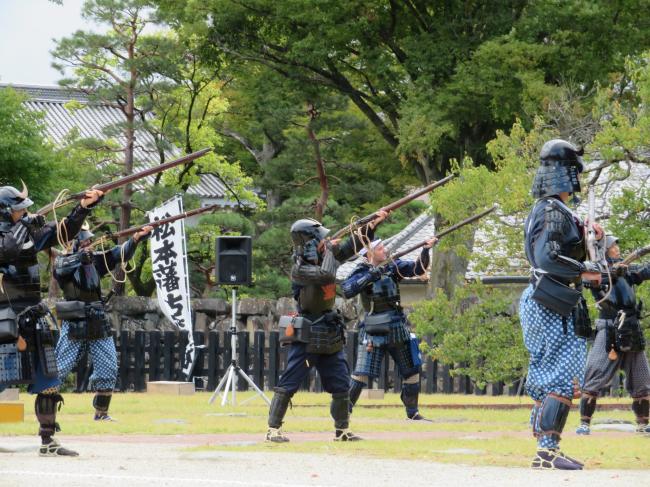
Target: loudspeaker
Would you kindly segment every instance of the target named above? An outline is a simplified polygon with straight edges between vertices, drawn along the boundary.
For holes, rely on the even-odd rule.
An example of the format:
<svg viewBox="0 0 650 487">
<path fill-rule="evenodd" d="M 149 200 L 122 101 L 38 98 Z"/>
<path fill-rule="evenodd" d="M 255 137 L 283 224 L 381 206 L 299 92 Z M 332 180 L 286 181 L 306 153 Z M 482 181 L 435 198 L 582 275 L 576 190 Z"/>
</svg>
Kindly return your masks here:
<svg viewBox="0 0 650 487">
<path fill-rule="evenodd" d="M 251 285 L 252 279 L 252 239 L 248 236 L 223 236 L 216 239 L 216 266 L 215 271 L 217 284 L 224 285 Z"/>
</svg>

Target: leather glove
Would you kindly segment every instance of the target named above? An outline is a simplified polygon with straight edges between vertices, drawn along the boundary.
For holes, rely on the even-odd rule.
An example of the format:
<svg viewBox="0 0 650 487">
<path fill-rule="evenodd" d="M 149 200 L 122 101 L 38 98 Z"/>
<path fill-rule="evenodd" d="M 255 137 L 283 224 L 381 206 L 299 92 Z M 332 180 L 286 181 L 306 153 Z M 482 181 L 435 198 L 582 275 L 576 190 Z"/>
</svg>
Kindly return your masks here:
<svg viewBox="0 0 650 487">
<path fill-rule="evenodd" d="M 316 239 L 312 239 L 305 244 L 303 250 L 303 259 L 308 262 L 317 266 L 318 262 L 318 243 Z"/>
<path fill-rule="evenodd" d="M 30 233 L 31 233 L 42 228 L 45 225 L 46 221 L 43 215 L 35 214 L 25 214 L 20 221 L 26 226 Z"/>
</svg>

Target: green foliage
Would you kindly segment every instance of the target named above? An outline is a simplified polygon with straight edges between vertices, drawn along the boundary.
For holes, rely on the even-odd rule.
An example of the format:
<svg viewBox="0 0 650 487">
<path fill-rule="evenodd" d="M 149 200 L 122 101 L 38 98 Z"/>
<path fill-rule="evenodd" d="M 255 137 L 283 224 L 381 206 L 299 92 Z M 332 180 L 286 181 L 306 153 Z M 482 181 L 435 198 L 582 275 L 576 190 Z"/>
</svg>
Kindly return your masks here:
<svg viewBox="0 0 650 487">
<path fill-rule="evenodd" d="M 24 98 L 11 88 L 1 88 L 0 93 L 0 125 L 2 129 L 0 133 L 0 185 L 11 185 L 21 190 L 21 179 L 25 182 L 29 190 L 29 197 L 38 204 L 47 204 L 49 193 L 54 190 L 56 177 L 60 172 L 63 165 L 52 146 L 46 141 L 44 133 L 43 116 L 38 113 L 30 111 L 22 105 Z M 50 174 L 55 177 L 43 177 Z"/>
<path fill-rule="evenodd" d="M 489 382 L 510 382 L 523 376 L 527 360 L 518 317 L 513 308 L 513 293 L 476 284 L 468 284 L 457 289 L 451 298 L 440 289 L 434 298 L 417 304 L 409 318 L 416 327 L 418 335 L 431 338 L 431 346 L 422 343 L 423 351 L 443 363 L 454 367 L 453 373 L 468 375 L 480 388 Z"/>
</svg>

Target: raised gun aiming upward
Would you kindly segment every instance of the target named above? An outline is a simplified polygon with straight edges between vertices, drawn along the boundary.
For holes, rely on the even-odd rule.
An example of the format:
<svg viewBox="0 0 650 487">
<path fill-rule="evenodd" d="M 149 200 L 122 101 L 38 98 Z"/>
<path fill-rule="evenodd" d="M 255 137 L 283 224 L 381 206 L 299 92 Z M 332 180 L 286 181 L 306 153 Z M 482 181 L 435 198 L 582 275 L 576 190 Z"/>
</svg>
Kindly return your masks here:
<svg viewBox="0 0 650 487">
<path fill-rule="evenodd" d="M 434 236 L 439 239 L 457 230 L 482 218 L 492 212 L 496 210 L 497 206 L 495 205 L 490 208 L 457 223 L 443 230 Z M 425 245 L 428 240 L 424 240 L 402 251 L 390 256 L 382 265 L 407 254 Z"/>
<path fill-rule="evenodd" d="M 395 201 L 371 214 L 356 220 L 350 224 L 340 229 L 330 237 L 331 240 L 335 240 L 341 237 L 346 233 L 349 232 L 369 223 L 377 217 L 379 212 L 383 210 L 384 211 L 389 212 L 401 207 L 421 196 L 445 184 L 456 176 L 452 174 L 419 190 L 396 201 Z"/>
<path fill-rule="evenodd" d="M 176 215 L 135 226 L 113 233 L 108 233 L 90 244 L 89 247 L 94 247 L 107 240 L 108 239 L 117 239 L 135 234 L 145 227 L 150 226 L 154 228 L 161 226 L 186 218 L 211 211 L 214 211 L 220 206 L 217 204 L 212 205 L 187 211 Z"/>
<path fill-rule="evenodd" d="M 131 174 L 107 183 L 96 185 L 92 189 L 100 190 L 104 192 L 121 187 L 140 179 L 159 173 L 177 166 L 189 163 L 205 155 L 213 149 L 205 148 L 195 152 L 163 164 Z M 64 198 L 49 204 L 39 209 L 37 214 L 41 215 L 45 215 L 54 209 L 58 208 L 74 201 L 83 199 L 85 196 L 86 191 L 68 195 Z"/>
</svg>

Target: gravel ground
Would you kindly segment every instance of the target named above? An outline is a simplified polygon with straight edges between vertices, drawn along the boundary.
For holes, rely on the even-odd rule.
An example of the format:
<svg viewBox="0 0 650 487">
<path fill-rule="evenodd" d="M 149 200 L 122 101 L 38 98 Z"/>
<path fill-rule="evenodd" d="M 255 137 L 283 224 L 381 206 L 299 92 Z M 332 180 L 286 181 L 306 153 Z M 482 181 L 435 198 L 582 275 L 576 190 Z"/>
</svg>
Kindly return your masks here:
<svg viewBox="0 0 650 487">
<path fill-rule="evenodd" d="M 341 487 L 371 485 L 375 487 L 455 485 L 488 487 L 495 486 L 552 485 L 556 483 L 575 482 L 592 487 L 602 485 L 631 486 L 650 485 L 650 472 L 639 470 L 593 470 L 569 473 L 557 472 L 538 472 L 523 468 L 478 467 L 417 461 L 357 458 L 347 455 L 298 454 L 263 452 L 248 453 L 213 451 L 188 452 L 186 447 L 195 443 L 182 436 L 173 436 L 166 442 L 123 442 L 114 436 L 109 438 L 95 437 L 61 438 L 64 445 L 82 451 L 82 456 L 75 458 L 41 458 L 36 455 L 35 437 L 0 437 L 0 485 L 5 486 L 132 486 L 178 486 L 203 485 L 225 487 L 249 486 L 268 487 Z"/>
</svg>

